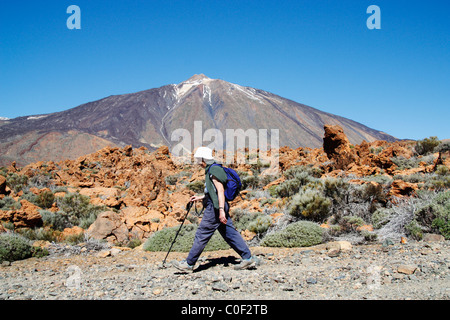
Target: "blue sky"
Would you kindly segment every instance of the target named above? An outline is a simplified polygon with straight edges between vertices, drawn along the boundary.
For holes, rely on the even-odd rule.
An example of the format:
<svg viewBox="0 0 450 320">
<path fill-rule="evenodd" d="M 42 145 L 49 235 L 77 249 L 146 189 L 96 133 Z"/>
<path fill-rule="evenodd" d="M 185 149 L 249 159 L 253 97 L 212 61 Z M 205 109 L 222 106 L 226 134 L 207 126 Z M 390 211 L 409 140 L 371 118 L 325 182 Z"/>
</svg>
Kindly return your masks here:
<svg viewBox="0 0 450 320">
<path fill-rule="evenodd" d="M 181 82 L 198 73 L 232 82 L 265 90 L 321 110 L 346 117 L 401 138 L 421 139 L 435 135 L 441 139 L 450 138 L 450 2 L 446 0 L 419 1 L 393 0 L 320 0 L 270 1 L 262 0 L 136 1 L 77 0 L 9 1 L 2 0 L 0 14 L 0 117 L 13 117 L 61 111 L 114 94 L 124 94 Z M 81 8 L 81 30 L 69 30 L 66 25 L 67 7 L 73 4 Z M 381 30 L 369 30 L 366 25 L 368 6 L 375 4 L 381 8 Z"/>
</svg>

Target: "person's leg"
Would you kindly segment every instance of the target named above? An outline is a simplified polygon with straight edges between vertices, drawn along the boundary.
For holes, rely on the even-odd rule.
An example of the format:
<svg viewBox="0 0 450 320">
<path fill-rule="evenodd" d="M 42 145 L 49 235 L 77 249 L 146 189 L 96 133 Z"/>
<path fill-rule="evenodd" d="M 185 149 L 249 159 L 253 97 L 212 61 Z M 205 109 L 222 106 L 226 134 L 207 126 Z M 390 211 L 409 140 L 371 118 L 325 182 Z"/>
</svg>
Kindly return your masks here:
<svg viewBox="0 0 450 320">
<path fill-rule="evenodd" d="M 216 216 L 215 212 L 214 207 L 211 201 L 208 201 L 204 211 L 203 217 L 201 222 L 196 232 L 193 245 L 190 251 L 186 260 L 187 263 L 192 266 L 196 263 L 208 242 L 220 224 L 220 222 Z"/>
<path fill-rule="evenodd" d="M 252 256 L 249 248 L 239 232 L 235 229 L 231 218 L 229 215 L 229 207 L 226 203 L 225 208 L 227 219 L 227 226 L 221 224 L 218 228 L 218 230 L 224 239 L 230 246 L 233 249 L 244 259 L 250 259 Z"/>
</svg>

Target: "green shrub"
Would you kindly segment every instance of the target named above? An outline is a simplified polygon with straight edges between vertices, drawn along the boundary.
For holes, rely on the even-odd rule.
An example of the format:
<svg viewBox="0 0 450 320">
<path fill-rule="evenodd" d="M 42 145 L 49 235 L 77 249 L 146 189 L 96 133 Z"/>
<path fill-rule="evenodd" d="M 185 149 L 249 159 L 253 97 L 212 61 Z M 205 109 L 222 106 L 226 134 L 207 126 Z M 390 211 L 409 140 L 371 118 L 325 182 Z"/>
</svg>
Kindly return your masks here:
<svg viewBox="0 0 450 320">
<path fill-rule="evenodd" d="M 409 233 L 409 234 L 413 239 L 417 240 L 421 240 L 423 236 L 423 232 L 422 229 L 419 224 L 416 220 L 413 220 L 405 226 L 405 228 Z"/>
<path fill-rule="evenodd" d="M 448 212 L 446 217 L 439 217 L 433 220 L 432 225 L 434 227 L 438 229 L 441 235 L 443 235 L 446 240 L 450 240 L 450 223 L 449 214 Z"/>
<path fill-rule="evenodd" d="M 38 195 L 36 196 L 35 203 L 40 207 L 45 209 L 50 208 L 51 208 L 55 200 L 55 198 L 54 194 L 50 191 L 43 191 Z"/>
<path fill-rule="evenodd" d="M 417 168 L 419 165 L 420 161 L 421 160 L 415 157 L 407 158 L 406 158 L 402 156 L 397 156 L 399 157 L 392 157 L 391 160 L 398 168 L 396 169 L 400 170 L 404 170 L 406 169 Z"/>
<path fill-rule="evenodd" d="M 372 214 L 371 219 L 372 224 L 375 229 L 379 229 L 383 226 L 388 223 L 391 216 L 390 210 L 385 208 L 379 208 Z"/>
<path fill-rule="evenodd" d="M 148 238 L 144 245 L 144 250 L 153 252 L 160 251 L 168 251 L 173 240 L 180 226 L 175 226 L 177 227 L 168 228 L 158 231 Z M 188 252 L 191 248 L 193 244 L 197 226 L 191 224 L 183 226 L 172 248 L 172 252 Z M 205 248 L 205 251 L 225 250 L 230 248 L 217 231 L 216 231 Z"/>
<path fill-rule="evenodd" d="M 440 176 L 445 176 L 450 174 L 450 170 L 447 166 L 443 165 L 438 165 L 436 169 L 435 173 Z"/>
<path fill-rule="evenodd" d="M 434 151 L 437 152 L 443 153 L 444 152 L 449 152 L 450 150 L 450 141 L 445 141 L 447 142 L 443 142 L 437 147 L 436 147 Z"/>
<path fill-rule="evenodd" d="M 33 247 L 31 241 L 20 234 L 7 232 L 0 234 L 0 262 L 7 261 L 11 262 L 13 261 L 26 259 L 32 257 L 41 257 L 45 256 L 49 254 L 47 250 L 43 248 L 37 247 Z"/>
<path fill-rule="evenodd" d="M 426 155 L 426 154 L 434 152 L 434 149 L 439 146 L 440 142 L 436 136 L 431 137 L 421 140 L 417 141 L 415 148 L 416 153 L 420 155 Z"/>
<path fill-rule="evenodd" d="M 17 234 L 11 233 L 2 233 L 0 236 L 0 262 L 7 261 L 13 261 L 20 260 L 32 257 L 33 253 L 33 248 L 29 240 Z"/>
<path fill-rule="evenodd" d="M 165 178 L 166 184 L 169 185 L 175 185 L 177 183 L 179 176 L 178 174 L 173 174 L 175 175 L 170 175 Z"/>
<path fill-rule="evenodd" d="M 362 236 L 364 237 L 365 241 L 372 242 L 377 240 L 378 236 L 376 233 L 365 230 L 364 229 L 361 233 Z"/>
<path fill-rule="evenodd" d="M 290 179 L 288 180 L 283 182 L 274 188 L 274 195 L 281 198 L 288 197 L 289 197 L 297 193 L 300 189 L 302 185 L 302 181 L 295 179 Z"/>
<path fill-rule="evenodd" d="M 131 248 L 132 249 L 133 249 L 141 245 L 142 243 L 143 242 L 139 239 L 137 238 L 133 238 L 135 239 L 132 239 L 128 242 L 127 247 Z"/>
<path fill-rule="evenodd" d="M 18 234 L 19 234 L 29 240 L 35 241 L 38 240 L 42 240 L 52 242 L 57 241 L 57 234 L 55 234 L 53 230 L 48 228 L 44 228 L 40 227 L 42 228 L 33 228 L 35 229 L 27 228 L 21 228 L 14 231 Z"/>
<path fill-rule="evenodd" d="M 28 201 L 29 202 L 34 204 L 37 205 L 37 196 L 33 193 L 29 191 L 24 191 L 22 195 L 19 199 L 19 202 L 23 199 Z"/>
<path fill-rule="evenodd" d="M 276 175 L 267 174 L 259 177 L 259 186 L 262 187 L 263 187 L 267 185 L 278 178 L 280 178 Z"/>
<path fill-rule="evenodd" d="M 340 219 L 339 224 L 342 227 L 340 228 L 347 231 L 356 230 L 356 228 L 362 226 L 366 224 L 364 220 L 360 217 L 354 216 L 345 216 Z"/>
<path fill-rule="evenodd" d="M 330 210 L 331 200 L 323 196 L 322 192 L 318 190 L 314 189 L 307 189 L 300 192 L 294 196 L 290 204 L 289 212 L 292 216 L 299 217 L 304 217 L 311 220 L 316 221 L 322 221 L 328 217 Z"/>
<path fill-rule="evenodd" d="M 285 171 L 283 174 L 287 180 L 278 185 L 274 190 L 274 196 L 281 197 L 289 197 L 299 192 L 302 186 L 308 186 L 306 185 L 314 186 L 321 183 L 320 179 L 318 179 L 321 175 L 321 170 L 316 168 L 303 166 L 295 166 Z"/>
<path fill-rule="evenodd" d="M 438 193 L 429 203 L 422 206 L 418 208 L 415 214 L 415 219 L 422 225 L 426 228 L 433 229 L 441 233 L 447 240 L 450 239 L 450 190 Z"/>
<path fill-rule="evenodd" d="M 20 203 L 16 202 L 12 197 L 8 196 L 7 196 L 2 199 L 0 199 L 0 210 L 4 210 L 6 211 L 11 210 L 18 209 L 21 207 Z"/>
<path fill-rule="evenodd" d="M 196 193 L 203 193 L 204 191 L 205 186 L 205 182 L 203 181 L 195 181 L 193 182 L 188 184 L 187 187 L 189 189 Z"/>
<path fill-rule="evenodd" d="M 259 180 L 257 176 L 253 175 L 249 175 L 247 176 L 242 178 L 242 189 L 252 188 L 253 189 L 259 186 Z"/>
<path fill-rule="evenodd" d="M 68 220 L 65 215 L 60 212 L 53 212 L 45 210 L 39 210 L 40 214 L 41 214 L 44 227 L 49 227 L 55 230 L 62 231 L 66 228 L 71 227 L 71 226 Z"/>
<path fill-rule="evenodd" d="M 263 215 L 259 214 L 254 220 L 250 222 L 247 229 L 252 232 L 259 234 L 265 233 L 272 224 L 272 219 L 271 217 L 267 215 Z"/>
<path fill-rule="evenodd" d="M 320 178 L 322 174 L 322 170 L 318 168 L 310 166 L 293 166 L 284 172 L 283 175 L 288 179 L 298 178 L 299 174 L 306 173 L 306 174 L 315 178 Z"/>
<path fill-rule="evenodd" d="M 233 220 L 233 223 L 237 230 L 241 231 L 246 229 L 256 233 L 261 234 L 265 233 L 272 224 L 272 218 L 268 215 L 260 213 L 251 213 L 247 211 L 238 208 L 232 211 L 231 215 Z"/>
<path fill-rule="evenodd" d="M 9 173 L 7 177 L 6 176 L 7 184 L 8 186 L 17 193 L 17 192 L 21 191 L 23 187 L 27 186 L 28 182 L 28 177 L 24 175 L 20 175 L 16 173 Z"/>
<path fill-rule="evenodd" d="M 444 190 L 450 188 L 450 175 L 441 175 L 435 174 L 437 175 L 431 175 L 431 178 L 425 183 L 425 187 L 431 189 L 440 190 Z"/>
<path fill-rule="evenodd" d="M 90 198 L 86 196 L 82 195 L 78 193 L 68 193 L 62 198 L 58 198 L 57 201 L 58 208 L 61 210 L 60 213 L 66 220 L 69 227 L 78 226 L 84 229 L 88 228 L 96 219 L 98 214 L 103 211 L 104 211 L 105 207 L 101 206 L 97 206 L 90 204 Z"/>
<path fill-rule="evenodd" d="M 347 192 L 349 188 L 349 183 L 340 178 L 335 178 L 327 177 L 323 182 L 324 191 L 324 195 L 330 198 L 335 201 L 342 202 L 346 196 Z"/>
<path fill-rule="evenodd" d="M 306 247 L 316 245 L 322 243 L 323 239 L 323 229 L 315 223 L 308 221 L 300 221 L 298 222 L 292 223 L 282 230 L 277 232 L 266 235 L 263 239 L 261 243 L 262 246 L 271 247 L 285 247 L 289 248 L 298 247 Z"/>
</svg>

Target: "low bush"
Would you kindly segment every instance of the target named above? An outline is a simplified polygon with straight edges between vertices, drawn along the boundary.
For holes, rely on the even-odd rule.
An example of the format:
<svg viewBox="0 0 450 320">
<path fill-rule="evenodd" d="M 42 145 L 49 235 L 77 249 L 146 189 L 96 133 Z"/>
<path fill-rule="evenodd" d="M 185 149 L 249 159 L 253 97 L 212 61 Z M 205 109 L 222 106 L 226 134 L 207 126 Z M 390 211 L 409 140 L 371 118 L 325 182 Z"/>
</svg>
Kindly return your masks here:
<svg viewBox="0 0 450 320">
<path fill-rule="evenodd" d="M 11 233 L 2 233 L 0 236 L 0 262 L 7 261 L 13 261 L 25 259 L 33 256 L 34 251 L 30 241 L 24 237 L 17 234 Z"/>
<path fill-rule="evenodd" d="M 68 193 L 62 198 L 57 198 L 57 205 L 60 210 L 61 211 L 57 213 L 62 215 L 67 223 L 67 227 L 78 226 L 86 230 L 96 219 L 98 214 L 105 210 L 105 207 L 101 206 L 97 206 L 90 204 L 90 198 L 86 196 L 82 195 L 78 193 Z"/>
<path fill-rule="evenodd" d="M 21 205 L 20 203 L 15 201 L 12 197 L 8 196 L 7 196 L 2 199 L 0 199 L 0 210 L 4 210 L 6 211 L 11 210 L 18 209 L 22 206 Z"/>
<path fill-rule="evenodd" d="M 436 136 L 431 136 L 433 137 L 426 138 L 422 140 L 417 141 L 415 148 L 414 148 L 417 154 L 422 155 L 426 155 L 426 154 L 434 152 L 434 149 L 439 146 L 441 142 L 440 142 Z"/>
<path fill-rule="evenodd" d="M 245 177 L 244 177 L 241 179 L 242 183 L 242 189 L 246 189 L 251 188 L 253 189 L 258 187 L 259 183 L 259 180 L 257 176 L 253 175 L 249 175 Z"/>
<path fill-rule="evenodd" d="M 280 231 L 268 234 L 264 237 L 261 243 L 262 246 L 271 247 L 285 247 L 289 248 L 298 247 L 306 247 L 316 245 L 322 243 L 323 239 L 323 229 L 314 222 L 306 221 L 299 221 L 290 224 L 285 228 Z"/>
<path fill-rule="evenodd" d="M 416 220 L 413 220 L 405 226 L 405 229 L 414 240 L 421 240 L 423 236 L 423 231 L 419 224 Z"/>
<path fill-rule="evenodd" d="M 281 198 L 286 197 L 290 197 L 299 192 L 302 186 L 308 186 L 306 185 L 314 186 L 317 184 L 321 184 L 320 180 L 321 170 L 317 168 L 302 166 L 295 166 L 285 171 L 283 174 L 287 180 L 277 186 L 273 191 L 274 195 Z"/>
<path fill-rule="evenodd" d="M 250 222 L 247 228 L 248 230 L 257 234 L 262 234 L 266 232 L 272 224 L 272 219 L 271 217 L 267 215 L 263 215 L 259 214 L 254 220 Z"/>
<path fill-rule="evenodd" d="M 24 175 L 20 175 L 16 173 L 9 173 L 6 178 L 8 186 L 17 193 L 18 192 L 22 190 L 28 183 L 28 177 Z"/>
<path fill-rule="evenodd" d="M 341 220 L 340 218 L 339 225 L 340 225 L 342 230 L 348 231 L 352 231 L 357 229 L 357 227 L 360 227 L 366 224 L 362 218 L 361 217 L 353 216 L 344 216 Z"/>
<path fill-rule="evenodd" d="M 429 203 L 424 205 L 417 210 L 415 216 L 416 220 L 422 225 L 426 228 L 437 231 L 441 234 L 448 240 L 450 239 L 450 190 L 438 193 Z"/>
<path fill-rule="evenodd" d="M 372 215 L 371 219 L 373 227 L 376 229 L 379 229 L 384 225 L 389 222 L 389 219 L 391 215 L 390 209 L 384 208 L 378 208 Z"/>
<path fill-rule="evenodd" d="M 148 238 L 144 245 L 144 250 L 153 252 L 162 251 L 168 251 L 173 240 L 180 226 L 170 228 L 166 228 L 156 232 Z M 193 244 L 197 226 L 191 224 L 183 226 L 172 248 L 172 252 L 188 252 L 191 248 Z M 216 231 L 205 248 L 205 251 L 225 250 L 230 248 L 217 231 Z"/>
<path fill-rule="evenodd" d="M 203 181 L 194 181 L 194 182 L 187 184 L 187 188 L 196 193 L 203 193 L 204 191 L 205 186 L 205 182 Z"/>
<path fill-rule="evenodd" d="M 35 201 L 36 204 L 40 207 L 44 209 L 51 208 L 55 200 L 55 198 L 54 194 L 50 191 L 44 191 L 42 192 L 36 196 Z"/>
<path fill-rule="evenodd" d="M 170 175 L 165 178 L 165 181 L 167 185 L 175 185 L 177 183 L 179 176 L 178 174 L 173 174 L 175 175 Z"/>
<path fill-rule="evenodd" d="M 320 190 L 312 189 L 303 190 L 294 196 L 290 204 L 289 214 L 295 217 L 303 217 L 315 221 L 322 221 L 328 217 L 330 212 L 331 200 L 325 197 Z"/>
<path fill-rule="evenodd" d="M 40 214 L 41 214 L 44 227 L 49 227 L 55 230 L 62 231 L 66 228 L 71 226 L 68 220 L 64 215 L 59 212 L 54 212 L 46 210 L 39 210 Z"/>
</svg>

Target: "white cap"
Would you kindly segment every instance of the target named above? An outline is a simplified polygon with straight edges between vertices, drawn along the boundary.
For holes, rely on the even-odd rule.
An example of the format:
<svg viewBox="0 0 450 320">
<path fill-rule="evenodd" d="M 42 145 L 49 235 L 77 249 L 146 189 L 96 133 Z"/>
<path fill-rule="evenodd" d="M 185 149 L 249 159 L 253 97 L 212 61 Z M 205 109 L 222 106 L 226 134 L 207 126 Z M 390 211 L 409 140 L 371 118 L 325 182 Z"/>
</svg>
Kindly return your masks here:
<svg viewBox="0 0 450 320">
<path fill-rule="evenodd" d="M 213 160 L 212 151 L 210 148 L 204 147 L 199 147 L 196 151 L 194 155 L 194 158 L 202 158 L 208 160 Z"/>
</svg>

